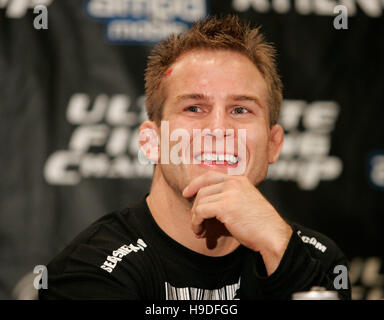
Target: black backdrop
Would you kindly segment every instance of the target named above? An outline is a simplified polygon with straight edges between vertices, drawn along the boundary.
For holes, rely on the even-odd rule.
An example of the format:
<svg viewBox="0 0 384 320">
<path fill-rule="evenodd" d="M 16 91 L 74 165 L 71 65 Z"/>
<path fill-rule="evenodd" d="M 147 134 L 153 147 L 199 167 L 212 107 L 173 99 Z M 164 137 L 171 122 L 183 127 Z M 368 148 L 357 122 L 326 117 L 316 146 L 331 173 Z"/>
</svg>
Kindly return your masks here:
<svg viewBox="0 0 384 320">
<path fill-rule="evenodd" d="M 262 190 L 283 215 L 332 237 L 346 253 L 351 262 L 351 275 L 354 299 L 384 299 L 383 243 L 384 139 L 382 109 L 384 105 L 384 1 L 352 0 L 348 1 L 318 0 L 232 0 L 220 1 L 188 0 L 179 1 L 137 0 L 6 0 L 0 2 L 0 137 L 1 141 L 0 204 L 0 299 L 32 299 L 37 295 L 32 286 L 34 266 L 45 264 L 79 232 L 102 215 L 135 202 L 149 190 L 152 169 L 139 164 L 137 158 L 137 127 L 145 117 L 143 98 L 143 74 L 147 57 L 154 43 L 170 32 L 188 29 L 193 20 L 208 14 L 235 13 L 257 25 L 261 24 L 268 39 L 276 44 L 279 54 L 278 61 L 285 88 L 285 100 L 280 122 L 286 130 L 286 141 L 281 157 L 271 168 Z M 338 4 L 347 5 L 349 15 L 347 30 L 335 30 L 333 8 Z M 48 7 L 48 29 L 34 29 L 34 22 L 38 14 L 32 10 L 38 2 Z"/>
</svg>

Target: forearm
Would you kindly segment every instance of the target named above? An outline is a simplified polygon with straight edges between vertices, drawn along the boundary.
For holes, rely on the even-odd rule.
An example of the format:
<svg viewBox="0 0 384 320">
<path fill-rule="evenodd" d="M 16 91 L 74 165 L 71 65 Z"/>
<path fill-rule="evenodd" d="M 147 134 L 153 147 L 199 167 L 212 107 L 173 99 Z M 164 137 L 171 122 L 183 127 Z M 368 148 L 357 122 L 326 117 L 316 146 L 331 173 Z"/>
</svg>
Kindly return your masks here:
<svg viewBox="0 0 384 320">
<path fill-rule="evenodd" d="M 250 251 L 249 259 L 244 269 L 242 298 L 247 299 L 291 299 L 293 293 L 301 291 L 308 291 L 314 286 L 320 286 L 333 291 L 337 290 L 341 299 L 351 299 L 351 291 L 349 279 L 345 289 L 339 289 L 335 287 L 334 283 L 336 275 L 333 268 L 337 265 L 343 265 L 347 266 L 347 261 L 342 252 L 335 246 L 333 242 L 326 242 L 328 238 L 317 238 L 326 250 L 322 251 L 317 248 L 312 244 L 304 243 L 294 227 L 293 232 L 286 249 L 278 265 L 272 273 L 270 268 L 273 264 L 268 265 L 267 258 L 256 252 Z M 276 266 L 276 259 L 272 263 Z M 307 236 L 313 236 L 311 233 Z"/>
</svg>

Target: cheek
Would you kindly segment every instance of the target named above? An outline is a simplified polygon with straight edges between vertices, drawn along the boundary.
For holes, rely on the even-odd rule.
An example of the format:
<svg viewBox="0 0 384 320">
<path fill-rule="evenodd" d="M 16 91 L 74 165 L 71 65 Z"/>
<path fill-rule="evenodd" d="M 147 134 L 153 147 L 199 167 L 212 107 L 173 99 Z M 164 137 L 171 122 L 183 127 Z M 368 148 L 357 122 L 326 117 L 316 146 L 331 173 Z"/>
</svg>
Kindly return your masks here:
<svg viewBox="0 0 384 320">
<path fill-rule="evenodd" d="M 170 164 L 176 164 L 178 165 L 186 163 L 190 163 L 190 160 L 192 152 L 192 130 L 185 125 L 184 123 L 180 122 L 173 122 L 169 124 L 169 128 L 162 137 L 162 154 L 168 153 L 169 161 Z"/>
<path fill-rule="evenodd" d="M 246 142 L 247 150 L 249 154 L 251 158 L 257 157 L 255 158 L 268 158 L 269 143 L 268 142 L 268 136 L 266 133 L 255 130 L 253 131 L 247 131 L 251 133 L 247 135 Z"/>
</svg>

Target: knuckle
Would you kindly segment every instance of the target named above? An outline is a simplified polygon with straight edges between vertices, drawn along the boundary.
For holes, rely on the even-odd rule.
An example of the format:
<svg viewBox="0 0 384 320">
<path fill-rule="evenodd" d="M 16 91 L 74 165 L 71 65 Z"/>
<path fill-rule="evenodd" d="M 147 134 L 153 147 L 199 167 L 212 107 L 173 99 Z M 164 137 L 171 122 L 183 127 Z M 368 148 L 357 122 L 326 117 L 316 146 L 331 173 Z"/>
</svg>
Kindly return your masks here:
<svg viewBox="0 0 384 320">
<path fill-rule="evenodd" d="M 217 219 L 218 217 L 218 220 L 222 222 L 222 223 L 226 225 L 230 224 L 231 219 L 230 215 L 229 215 L 225 212 L 222 210 L 218 213 Z"/>
<path fill-rule="evenodd" d="M 198 193 L 197 191 L 194 202 L 194 206 L 192 207 L 195 207 L 199 204 L 201 196 L 200 195 L 200 190 Z"/>
<path fill-rule="evenodd" d="M 202 205 L 197 205 L 194 210 L 195 215 L 201 217 L 203 217 L 204 211 Z"/>
</svg>

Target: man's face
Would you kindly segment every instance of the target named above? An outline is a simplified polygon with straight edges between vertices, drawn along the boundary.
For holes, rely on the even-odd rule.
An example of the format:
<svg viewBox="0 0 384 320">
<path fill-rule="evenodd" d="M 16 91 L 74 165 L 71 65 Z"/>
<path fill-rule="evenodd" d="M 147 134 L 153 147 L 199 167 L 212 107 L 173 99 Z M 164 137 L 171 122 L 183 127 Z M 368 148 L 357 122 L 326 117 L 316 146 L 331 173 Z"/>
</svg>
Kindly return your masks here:
<svg viewBox="0 0 384 320">
<path fill-rule="evenodd" d="M 167 182 L 175 191 L 180 192 L 196 177 L 210 170 L 216 170 L 228 173 L 228 169 L 243 165 L 246 170 L 241 173 L 247 176 L 254 185 L 260 184 L 266 176 L 269 163 L 273 163 L 277 159 L 282 143 L 283 134 L 280 126 L 275 126 L 271 129 L 269 125 L 269 115 L 267 102 L 268 94 L 266 83 L 255 65 L 244 55 L 231 51 L 195 50 L 185 54 L 176 61 L 166 73 L 164 83 L 166 98 L 163 108 L 162 121 L 168 121 L 170 134 L 176 129 L 182 128 L 189 133 L 188 142 L 183 144 L 182 148 L 188 150 L 189 164 L 184 163 L 176 164 L 170 159 L 169 164 L 161 164 L 161 158 L 157 167 Z M 231 139 L 235 149 L 225 155 L 226 150 L 220 147 L 228 143 L 218 140 L 228 140 Z M 227 161 L 220 162 L 212 161 L 216 155 L 224 154 Z M 208 131 L 212 142 L 211 146 L 203 144 Z M 246 139 L 242 139 L 239 134 L 239 129 L 245 129 Z M 181 141 L 169 141 L 170 150 Z M 201 159 L 201 164 L 193 164 L 193 159 Z M 241 163 L 234 164 L 232 156 L 236 157 Z M 160 128 L 152 123 L 152 124 L 160 135 Z M 245 154 L 239 154 L 240 149 L 244 150 Z M 203 136 L 195 135 L 200 131 Z M 222 135 L 214 134 L 221 131 Z M 208 162 L 203 159 L 212 160 Z"/>
</svg>

